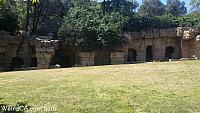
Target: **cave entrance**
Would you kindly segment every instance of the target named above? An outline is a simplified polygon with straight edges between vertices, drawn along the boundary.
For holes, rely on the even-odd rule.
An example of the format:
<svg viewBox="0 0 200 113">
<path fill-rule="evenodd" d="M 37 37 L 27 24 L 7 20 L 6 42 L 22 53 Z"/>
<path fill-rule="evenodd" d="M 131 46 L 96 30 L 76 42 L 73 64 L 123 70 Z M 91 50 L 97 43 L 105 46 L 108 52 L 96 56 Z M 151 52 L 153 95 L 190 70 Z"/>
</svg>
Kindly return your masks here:
<svg viewBox="0 0 200 113">
<path fill-rule="evenodd" d="M 55 51 L 54 60 L 53 64 L 55 64 L 53 65 L 59 64 L 61 68 L 72 67 L 76 65 L 78 60 L 79 55 L 78 53 L 78 49 L 74 48 L 76 49 L 72 48 L 62 48 L 60 49 Z"/>
<path fill-rule="evenodd" d="M 11 70 L 15 70 L 15 68 L 19 68 L 18 69 L 22 67 L 23 64 L 24 66 L 24 62 L 22 58 L 18 57 L 14 57 L 13 59 L 12 57 L 12 60 L 10 64 L 10 68 Z"/>
<path fill-rule="evenodd" d="M 172 55 L 175 51 L 174 47 L 170 46 L 168 46 L 167 48 L 166 46 L 165 59 L 168 60 L 172 58 Z"/>
<path fill-rule="evenodd" d="M 38 65 L 37 58 L 35 57 L 34 56 L 31 60 L 30 67 L 37 67 Z"/>
<path fill-rule="evenodd" d="M 129 49 L 128 52 L 128 62 L 136 62 L 137 60 L 137 51 L 133 49 Z"/>
<path fill-rule="evenodd" d="M 60 68 L 72 67 L 70 59 L 70 57 L 65 55 L 60 55 L 58 59 L 58 64 L 62 67 Z"/>
<path fill-rule="evenodd" d="M 147 46 L 146 51 L 146 59 L 147 63 L 148 61 L 152 61 L 153 57 L 152 46 Z"/>
</svg>

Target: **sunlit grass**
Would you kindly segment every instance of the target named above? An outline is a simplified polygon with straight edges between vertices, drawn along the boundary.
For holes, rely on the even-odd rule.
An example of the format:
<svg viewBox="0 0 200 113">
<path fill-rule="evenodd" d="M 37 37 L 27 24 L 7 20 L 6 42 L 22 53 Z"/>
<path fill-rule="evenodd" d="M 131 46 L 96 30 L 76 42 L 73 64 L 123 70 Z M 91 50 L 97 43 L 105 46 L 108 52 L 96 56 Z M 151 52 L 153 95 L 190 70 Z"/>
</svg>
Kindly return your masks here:
<svg viewBox="0 0 200 113">
<path fill-rule="evenodd" d="M 184 62 L 175 62 L 153 63 L 122 65 L 88 67 L 60 69 L 40 70 L 28 71 L 14 72 L 0 73 L 0 104 L 16 105 L 19 102 L 27 103 L 27 105 L 34 107 L 47 107 L 56 106 L 58 113 L 86 112 L 97 113 L 128 113 L 126 112 L 135 113 L 143 112 L 148 113 L 191 113 L 200 112 L 200 61 L 186 61 Z"/>
</svg>

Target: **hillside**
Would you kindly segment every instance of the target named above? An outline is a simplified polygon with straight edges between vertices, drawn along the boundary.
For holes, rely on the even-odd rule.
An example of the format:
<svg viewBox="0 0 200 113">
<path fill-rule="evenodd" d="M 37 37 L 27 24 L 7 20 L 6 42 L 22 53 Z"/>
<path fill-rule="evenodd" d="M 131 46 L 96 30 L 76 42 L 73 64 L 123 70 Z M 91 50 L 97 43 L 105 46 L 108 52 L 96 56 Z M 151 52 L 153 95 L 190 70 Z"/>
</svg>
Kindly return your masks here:
<svg viewBox="0 0 200 113">
<path fill-rule="evenodd" d="M 55 106 L 58 113 L 75 113 L 79 112 L 86 113 L 86 112 L 93 113 L 128 113 L 126 112 L 135 113 L 143 112 L 148 113 L 189 113 L 200 112 L 200 70 L 200 61 L 185 61 L 183 62 L 172 62 L 154 63 L 134 64 L 90 67 L 84 67 L 60 69 L 38 70 L 30 71 L 12 72 L 0 73 L 0 104 L 5 104 L 9 106 L 14 106 L 19 102 L 32 108 L 39 107 L 51 107 Z M 44 111 L 40 111 L 40 113 L 44 113 Z"/>
</svg>

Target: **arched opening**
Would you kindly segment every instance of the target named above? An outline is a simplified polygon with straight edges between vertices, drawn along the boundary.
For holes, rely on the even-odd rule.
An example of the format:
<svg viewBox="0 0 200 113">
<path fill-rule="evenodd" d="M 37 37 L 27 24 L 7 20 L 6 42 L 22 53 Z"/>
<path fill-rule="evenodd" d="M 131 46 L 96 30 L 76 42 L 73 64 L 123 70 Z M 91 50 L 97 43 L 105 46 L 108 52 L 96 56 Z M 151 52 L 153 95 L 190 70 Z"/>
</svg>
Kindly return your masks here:
<svg viewBox="0 0 200 113">
<path fill-rule="evenodd" d="M 37 58 L 35 57 L 34 56 L 31 60 L 30 67 L 37 67 L 38 65 Z"/>
<path fill-rule="evenodd" d="M 146 59 L 147 63 L 148 61 L 152 61 L 153 57 L 152 46 L 147 46 L 146 51 Z"/>
<path fill-rule="evenodd" d="M 62 67 L 60 68 L 71 67 L 72 66 L 71 63 L 69 56 L 64 55 L 60 55 L 58 59 L 57 65 L 58 64 Z"/>
<path fill-rule="evenodd" d="M 167 48 L 166 46 L 165 59 L 168 60 L 172 58 L 172 55 L 175 51 L 174 47 L 170 46 L 168 46 Z"/>
<path fill-rule="evenodd" d="M 136 62 L 137 60 L 137 51 L 133 49 L 129 49 L 128 52 L 128 62 Z"/>
<path fill-rule="evenodd" d="M 76 65 L 77 63 L 78 53 L 77 55 L 78 51 L 77 49 L 63 48 L 62 48 L 60 49 L 55 51 L 54 59 L 52 64 L 54 65 L 59 64 L 61 68 L 72 67 Z"/>
<path fill-rule="evenodd" d="M 13 59 L 12 57 L 12 60 L 10 64 L 10 69 L 13 70 L 16 68 L 21 68 L 22 66 L 23 64 L 24 66 L 24 62 L 22 58 L 18 57 L 14 57 Z"/>
</svg>

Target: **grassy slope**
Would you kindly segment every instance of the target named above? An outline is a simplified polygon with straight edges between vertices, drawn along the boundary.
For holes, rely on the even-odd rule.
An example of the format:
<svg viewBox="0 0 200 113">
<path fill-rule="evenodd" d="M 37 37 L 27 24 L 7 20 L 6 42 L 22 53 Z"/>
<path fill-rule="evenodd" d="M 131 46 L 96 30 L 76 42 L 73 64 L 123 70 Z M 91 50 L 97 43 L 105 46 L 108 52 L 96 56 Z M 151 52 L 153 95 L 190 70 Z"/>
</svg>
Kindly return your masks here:
<svg viewBox="0 0 200 113">
<path fill-rule="evenodd" d="M 157 113 L 187 113 L 200 112 L 200 61 L 188 61 L 186 62 L 157 63 L 143 64 L 121 65 L 108 66 L 88 67 L 44 70 L 17 72 L 0 73 L 0 104 L 5 104 L 14 105 L 18 102 L 24 102 L 31 106 L 57 106 L 58 113 L 78 112 L 109 113 L 122 113 L 131 112 L 136 113 L 140 112 Z"/>
</svg>

